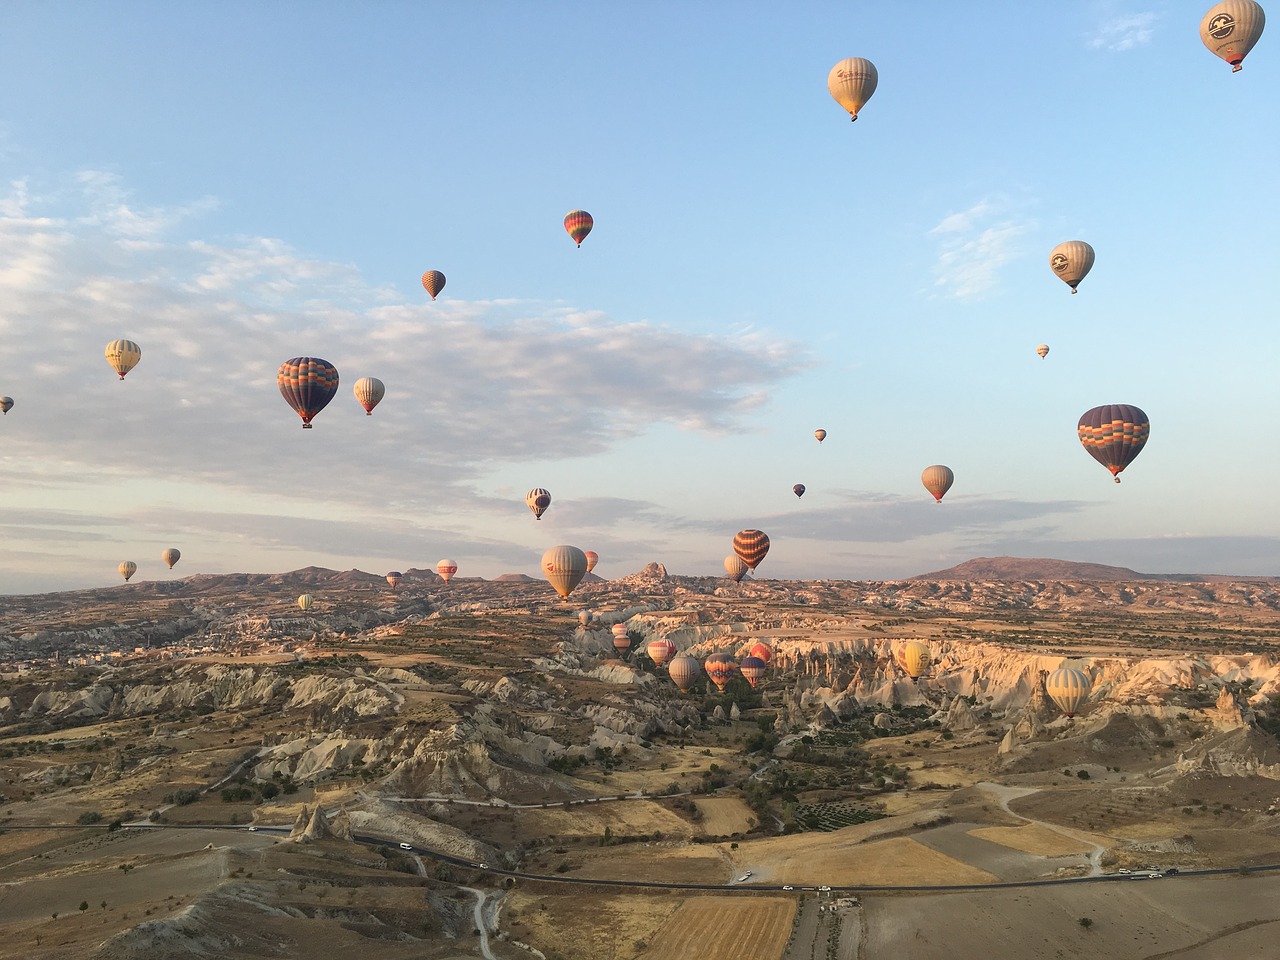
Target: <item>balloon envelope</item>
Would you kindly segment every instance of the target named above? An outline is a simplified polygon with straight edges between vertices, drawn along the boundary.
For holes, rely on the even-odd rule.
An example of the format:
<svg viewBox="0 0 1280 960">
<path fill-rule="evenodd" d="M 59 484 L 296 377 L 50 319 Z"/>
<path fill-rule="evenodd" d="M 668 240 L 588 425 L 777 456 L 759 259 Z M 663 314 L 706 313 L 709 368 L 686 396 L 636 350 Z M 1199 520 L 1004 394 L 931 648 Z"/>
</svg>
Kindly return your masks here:
<svg viewBox="0 0 1280 960">
<path fill-rule="evenodd" d="M 179 550 L 175 548 L 168 548 L 162 552 L 162 559 L 167 565 L 169 569 L 173 568 L 180 558 L 181 555 Z"/>
<path fill-rule="evenodd" d="M 707 657 L 704 663 L 704 670 L 721 693 L 731 679 L 738 666 L 730 655 L 723 653 L 716 653 Z"/>
<path fill-rule="evenodd" d="M 702 672 L 702 667 L 696 659 L 688 654 L 681 654 L 670 660 L 669 674 L 673 682 L 682 693 L 687 693 Z"/>
<path fill-rule="evenodd" d="M 402 571 L 391 571 L 386 574 L 386 580 L 393 590 L 397 589 L 403 577 Z"/>
<path fill-rule="evenodd" d="M 728 576 L 736 582 L 740 582 L 749 569 L 746 563 L 739 557 L 736 554 L 727 556 L 724 560 L 724 568 Z"/>
<path fill-rule="evenodd" d="M 847 58 L 837 63 L 831 70 L 828 77 L 828 88 L 831 95 L 850 115 L 852 120 L 856 120 L 861 109 L 874 93 L 878 84 L 878 73 L 873 63 L 865 58 Z"/>
<path fill-rule="evenodd" d="M 1036 347 L 1036 352 L 1043 360 L 1051 350 L 1047 344 L 1041 344 Z"/>
<path fill-rule="evenodd" d="M 534 488 L 527 493 L 526 498 L 526 504 L 533 513 L 536 519 L 540 519 L 542 515 L 549 506 L 551 502 L 551 496 L 548 491 L 542 488 Z"/>
<path fill-rule="evenodd" d="M 385 394 L 385 386 L 381 380 L 371 377 L 365 377 L 356 381 L 353 388 L 354 395 L 366 411 L 367 415 L 371 415 L 373 409 L 383 398 Z"/>
<path fill-rule="evenodd" d="M 1091 692 L 1091 682 L 1087 674 L 1077 668 L 1059 668 L 1048 675 L 1045 680 L 1045 690 L 1048 695 L 1070 719 L 1088 698 Z"/>
<path fill-rule="evenodd" d="M 1057 276 L 1069 285 L 1073 294 L 1077 292 L 1077 286 L 1090 271 L 1095 259 L 1095 254 L 1091 245 L 1083 241 L 1075 240 L 1061 243 L 1054 247 L 1050 255 L 1050 266 Z"/>
<path fill-rule="evenodd" d="M 801 498 L 805 492 L 806 488 L 804 484 L 795 484 L 792 489 L 797 498 Z"/>
<path fill-rule="evenodd" d="M 298 597 L 297 604 L 301 610 L 305 611 L 310 609 L 314 602 L 314 596 L 310 594 L 303 594 Z"/>
<path fill-rule="evenodd" d="M 762 641 L 758 641 L 751 646 L 749 652 L 749 656 L 756 657 L 762 660 L 767 665 L 771 664 L 773 657 L 773 651 L 769 644 Z"/>
<path fill-rule="evenodd" d="M 421 281 L 424 288 L 429 294 L 434 301 L 437 296 L 444 288 L 446 281 L 445 275 L 441 272 L 437 270 L 427 270 L 422 276 Z"/>
<path fill-rule="evenodd" d="M 12 398 L 7 396 L 0 397 L 0 411 L 5 415 L 14 406 L 14 402 Z"/>
<path fill-rule="evenodd" d="M 754 529 L 745 529 L 736 534 L 733 540 L 733 547 L 735 554 L 753 571 L 765 557 L 769 551 L 770 543 L 768 536 L 762 531 Z"/>
<path fill-rule="evenodd" d="M 677 649 L 674 643 L 668 638 L 662 637 L 650 640 L 646 646 L 646 652 L 655 665 L 661 667 L 674 657 Z"/>
<path fill-rule="evenodd" d="M 1135 406 L 1127 404 L 1109 404 L 1093 408 L 1082 415 L 1078 423 L 1078 438 L 1088 453 L 1111 472 L 1118 484 L 1120 474 L 1141 452 L 1149 436 L 1150 425 L 1146 414 Z"/>
<path fill-rule="evenodd" d="M 739 666 L 739 671 L 753 689 L 757 686 L 758 682 L 766 676 L 768 667 L 767 663 L 760 658 L 749 655 L 743 659 Z"/>
<path fill-rule="evenodd" d="M 438 574 L 447 585 L 452 577 L 457 573 L 458 567 L 457 563 L 449 559 L 442 559 L 437 563 L 436 570 Z"/>
<path fill-rule="evenodd" d="M 943 497 L 951 487 L 954 481 L 953 471 L 945 465 L 931 465 L 922 472 L 921 479 L 923 485 L 935 498 L 940 503 Z"/>
<path fill-rule="evenodd" d="M 109 343 L 105 350 L 105 356 L 110 365 L 115 369 L 122 381 L 126 374 L 136 366 L 141 357 L 141 350 L 137 343 L 126 339 L 118 339 Z"/>
<path fill-rule="evenodd" d="M 824 429 L 817 429 L 813 434 L 820 444 L 824 440 L 827 435 L 827 431 Z"/>
<path fill-rule="evenodd" d="M 1207 49 L 1231 65 L 1234 73 L 1242 69 L 1242 61 L 1258 41 L 1265 27 L 1265 14 L 1262 7 L 1253 0 L 1226 0 L 1211 8 L 1203 17 L 1200 27 L 1200 36 Z"/>
<path fill-rule="evenodd" d="M 904 669 L 913 680 L 917 679 L 927 672 L 930 661 L 930 651 L 928 646 L 918 641 L 910 641 L 900 650 L 900 660 Z"/>
<path fill-rule="evenodd" d="M 311 420 L 331 401 L 340 383 L 337 369 L 322 358 L 296 357 L 284 362 L 278 370 L 277 383 L 283 397 L 302 419 L 304 428 L 311 429 Z"/>
<path fill-rule="evenodd" d="M 594 221 L 591 215 L 583 210 L 572 210 L 564 217 L 564 227 L 579 248 L 583 240 L 592 230 Z"/>
<path fill-rule="evenodd" d="M 118 566 L 118 571 L 127 582 L 137 570 L 136 562 L 128 561 L 123 561 Z"/>
<path fill-rule="evenodd" d="M 587 559 L 587 571 L 588 573 L 592 572 L 598 562 L 599 557 L 596 552 L 588 550 L 584 552 Z"/>
<path fill-rule="evenodd" d="M 551 548 L 544 553 L 541 564 L 542 571 L 553 587 L 562 598 L 567 598 L 586 573 L 586 558 L 584 552 L 576 547 L 568 545 L 560 545 Z"/>
</svg>

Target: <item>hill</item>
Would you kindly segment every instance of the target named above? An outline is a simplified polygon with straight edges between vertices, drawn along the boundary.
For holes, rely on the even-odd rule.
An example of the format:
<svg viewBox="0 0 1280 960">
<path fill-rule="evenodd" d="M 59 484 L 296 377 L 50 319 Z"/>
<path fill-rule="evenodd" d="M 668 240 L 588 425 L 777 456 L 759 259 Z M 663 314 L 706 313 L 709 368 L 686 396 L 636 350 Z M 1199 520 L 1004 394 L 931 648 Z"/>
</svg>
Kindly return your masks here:
<svg viewBox="0 0 1280 960">
<path fill-rule="evenodd" d="M 1158 574 L 1140 573 L 1128 568 L 1095 563 L 1079 562 L 1045 558 L 1022 558 L 1005 556 L 991 558 L 983 557 L 972 559 L 947 569 L 923 574 L 910 578 L 914 580 L 967 580 L 972 581 L 995 580 L 1066 580 L 1070 581 L 1093 580 L 1119 581 L 1150 580 L 1180 581 L 1185 580 L 1204 580 L 1209 578 L 1196 575 Z"/>
</svg>

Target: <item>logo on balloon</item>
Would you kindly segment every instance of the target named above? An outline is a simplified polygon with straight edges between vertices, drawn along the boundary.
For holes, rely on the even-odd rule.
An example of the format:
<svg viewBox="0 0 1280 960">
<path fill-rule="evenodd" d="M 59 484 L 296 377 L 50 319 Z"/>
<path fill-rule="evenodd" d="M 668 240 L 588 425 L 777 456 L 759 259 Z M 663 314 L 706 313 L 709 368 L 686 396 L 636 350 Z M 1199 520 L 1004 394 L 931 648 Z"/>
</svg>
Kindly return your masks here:
<svg viewBox="0 0 1280 960">
<path fill-rule="evenodd" d="M 1230 36 L 1235 27 L 1235 21 L 1228 13 L 1222 13 L 1212 19 L 1209 24 L 1208 29 L 1209 35 L 1218 40 L 1223 40 Z"/>
<path fill-rule="evenodd" d="M 1051 261 L 1051 268 L 1056 272 L 1061 273 L 1068 267 L 1068 259 L 1066 255 L 1060 253 L 1054 255 Z"/>
</svg>

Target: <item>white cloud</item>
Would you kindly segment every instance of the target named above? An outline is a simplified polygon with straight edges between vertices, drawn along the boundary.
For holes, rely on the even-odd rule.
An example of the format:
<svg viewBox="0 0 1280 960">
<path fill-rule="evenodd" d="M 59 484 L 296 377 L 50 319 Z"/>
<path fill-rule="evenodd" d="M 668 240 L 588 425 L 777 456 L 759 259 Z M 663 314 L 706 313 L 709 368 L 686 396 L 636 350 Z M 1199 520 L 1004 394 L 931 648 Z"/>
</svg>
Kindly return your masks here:
<svg viewBox="0 0 1280 960">
<path fill-rule="evenodd" d="M 1133 14 L 1108 14 L 1088 40 L 1088 46 L 1093 49 L 1121 52 L 1150 43 L 1158 17 L 1153 11 Z"/>
<path fill-rule="evenodd" d="M 948 214 L 928 233 L 939 238 L 940 249 L 935 267 L 935 286 L 943 288 L 947 296 L 960 299 L 980 298 L 993 290 L 997 283 L 999 270 L 1018 254 L 1018 241 L 1029 229 L 1031 224 L 1018 222 L 1003 215 L 1001 204 L 984 198 L 966 210 Z"/>
</svg>

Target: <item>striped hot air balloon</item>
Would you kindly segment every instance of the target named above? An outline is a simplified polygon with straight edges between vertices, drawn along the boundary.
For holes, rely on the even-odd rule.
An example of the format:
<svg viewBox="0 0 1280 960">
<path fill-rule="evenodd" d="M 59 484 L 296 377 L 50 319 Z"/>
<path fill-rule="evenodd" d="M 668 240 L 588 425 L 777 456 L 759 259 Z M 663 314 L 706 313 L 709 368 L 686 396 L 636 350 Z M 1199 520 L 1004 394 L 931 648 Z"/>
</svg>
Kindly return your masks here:
<svg viewBox="0 0 1280 960">
<path fill-rule="evenodd" d="M 304 430 L 312 427 L 311 421 L 332 399 L 336 393 L 339 383 L 338 371 L 325 360 L 311 357 L 296 357 L 284 362 L 278 370 L 277 384 L 286 402 L 301 416 Z"/>
<path fill-rule="evenodd" d="M 612 626 L 612 642 L 615 649 L 621 657 L 631 650 L 632 642 L 625 623 L 619 623 Z"/>
<path fill-rule="evenodd" d="M 591 215 L 585 211 L 580 209 L 571 211 L 564 217 L 564 227 L 579 248 L 583 240 L 592 230 L 594 221 Z"/>
<path fill-rule="evenodd" d="M 167 565 L 169 569 L 173 568 L 180 558 L 181 554 L 179 550 L 175 548 L 168 548 L 162 552 L 162 559 Z"/>
<path fill-rule="evenodd" d="M 303 594 L 298 597 L 297 602 L 298 605 L 301 610 L 306 611 L 310 609 L 314 602 L 314 596 L 310 594 Z"/>
<path fill-rule="evenodd" d="M 548 491 L 542 488 L 534 488 L 527 493 L 526 498 L 526 504 L 533 513 L 536 519 L 540 519 L 543 514 L 549 506 L 551 502 L 551 496 Z"/>
<path fill-rule="evenodd" d="M 1082 415 L 1078 423 L 1078 438 L 1088 453 L 1111 472 L 1116 483 L 1120 482 L 1119 475 L 1140 453 L 1148 439 L 1150 426 L 1148 416 L 1140 409 L 1130 404 L 1109 404 L 1093 408 Z"/>
<path fill-rule="evenodd" d="M 1087 674 L 1079 669 L 1066 667 L 1055 670 L 1045 678 L 1045 692 L 1055 702 L 1068 718 L 1072 718 L 1088 698 L 1092 688 L 1091 682 Z"/>
<path fill-rule="evenodd" d="M 118 571 L 127 582 L 137 570 L 137 564 L 132 561 L 124 561 L 118 564 Z"/>
<path fill-rule="evenodd" d="M 770 645 L 763 641 L 758 641 L 751 646 L 749 652 L 749 656 L 756 657 L 764 661 L 766 665 L 771 664 L 773 657 L 773 651 Z"/>
<path fill-rule="evenodd" d="M 725 557 L 724 562 L 724 568 L 727 575 L 736 582 L 740 582 L 749 570 L 748 566 L 737 554 L 732 554 Z"/>
<path fill-rule="evenodd" d="M 587 572 L 589 573 L 593 571 L 598 561 L 599 557 L 596 552 L 588 550 L 584 552 L 587 559 Z"/>
<path fill-rule="evenodd" d="M 676 644 L 666 637 L 660 637 L 649 641 L 646 647 L 646 653 L 656 666 L 661 667 L 672 659 L 677 651 Z"/>
<path fill-rule="evenodd" d="M 392 571 L 387 573 L 385 579 L 393 591 L 397 590 L 403 578 L 403 573 L 399 571 Z"/>
<path fill-rule="evenodd" d="M 730 655 L 723 653 L 716 653 L 707 657 L 703 666 L 704 670 L 720 692 L 724 691 L 725 687 L 739 667 Z"/>
<path fill-rule="evenodd" d="M 442 559 L 437 563 L 436 570 L 438 574 L 447 585 L 451 579 L 457 572 L 458 566 L 455 561 L 448 559 Z"/>
<path fill-rule="evenodd" d="M 423 287 L 429 294 L 433 302 L 444 287 L 446 282 L 445 274 L 437 270 L 429 270 L 423 273 L 421 280 Z"/>
<path fill-rule="evenodd" d="M 697 659 L 685 652 L 673 658 L 670 662 L 668 673 L 673 682 L 682 693 L 687 693 L 702 673 L 702 668 Z"/>
<path fill-rule="evenodd" d="M 954 473 L 950 468 L 944 465 L 936 464 L 925 468 L 921 476 L 922 485 L 935 497 L 936 502 L 940 503 L 943 497 L 954 483 Z"/>
<path fill-rule="evenodd" d="M 586 573 L 586 558 L 582 550 L 574 546 L 560 545 L 551 548 L 544 553 L 541 563 L 542 571 L 557 593 L 563 598 L 567 598 Z"/>
<path fill-rule="evenodd" d="M 744 529 L 733 537 L 733 549 L 736 554 L 753 572 L 769 551 L 770 543 L 768 536 L 762 531 L 754 529 Z"/>
<path fill-rule="evenodd" d="M 356 398 L 365 410 L 367 415 L 371 415 L 373 410 L 385 395 L 385 386 L 381 380 L 371 377 L 365 377 L 356 381 L 353 388 L 353 392 Z"/>
<path fill-rule="evenodd" d="M 739 671 L 754 690 L 758 683 L 767 675 L 768 667 L 767 663 L 760 658 L 749 655 L 742 660 L 739 666 Z"/>
<path fill-rule="evenodd" d="M 1038 345 L 1035 351 L 1040 358 L 1045 358 L 1050 351 L 1050 347 L 1046 344 L 1043 343 Z"/>
<path fill-rule="evenodd" d="M 127 373 L 137 365 L 142 355 L 141 350 L 137 343 L 126 339 L 119 339 L 111 342 L 105 347 L 105 356 L 108 362 L 118 374 L 120 380 L 124 379 Z"/>
<path fill-rule="evenodd" d="M 1050 255 L 1050 265 L 1055 274 L 1071 288 L 1072 295 L 1077 292 L 1077 286 L 1091 270 L 1095 260 L 1095 253 L 1091 245 L 1084 241 L 1074 240 L 1061 243 L 1054 247 Z"/>
</svg>

